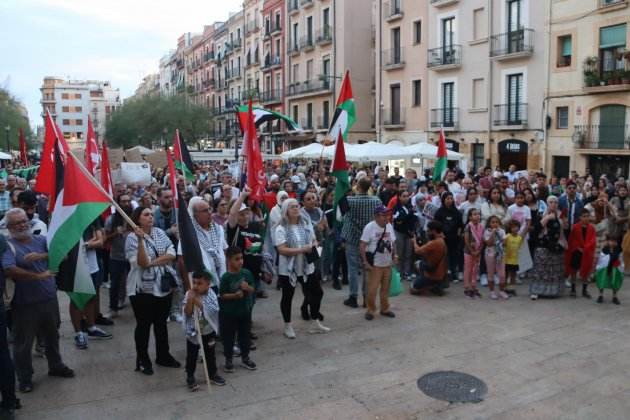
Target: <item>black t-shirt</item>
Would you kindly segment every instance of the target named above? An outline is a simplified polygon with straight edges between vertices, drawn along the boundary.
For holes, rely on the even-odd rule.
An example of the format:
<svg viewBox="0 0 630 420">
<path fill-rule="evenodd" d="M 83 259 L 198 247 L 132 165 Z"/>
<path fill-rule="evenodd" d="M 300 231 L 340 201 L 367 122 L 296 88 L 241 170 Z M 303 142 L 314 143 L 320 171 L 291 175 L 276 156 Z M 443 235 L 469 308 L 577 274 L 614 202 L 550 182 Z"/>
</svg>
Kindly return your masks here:
<svg viewBox="0 0 630 420">
<path fill-rule="evenodd" d="M 227 226 L 227 242 L 229 246 L 235 245 L 243 251 L 244 259 L 244 267 L 251 271 L 255 274 L 260 272 L 262 261 L 262 247 L 263 243 L 262 230 L 262 226 L 256 222 L 250 222 L 246 229 L 237 224 L 235 227 Z M 237 233 L 238 235 L 235 240 Z"/>
</svg>

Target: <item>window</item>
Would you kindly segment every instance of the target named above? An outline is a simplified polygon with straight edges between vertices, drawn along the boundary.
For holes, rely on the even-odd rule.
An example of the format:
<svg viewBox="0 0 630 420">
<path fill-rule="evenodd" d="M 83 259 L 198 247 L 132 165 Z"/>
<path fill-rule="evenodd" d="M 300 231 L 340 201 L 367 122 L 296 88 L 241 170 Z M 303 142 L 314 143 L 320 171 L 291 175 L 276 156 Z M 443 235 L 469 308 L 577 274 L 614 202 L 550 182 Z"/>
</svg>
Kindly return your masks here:
<svg viewBox="0 0 630 420">
<path fill-rule="evenodd" d="M 83 125 L 83 123 L 82 119 L 76 119 L 75 122 L 76 125 Z"/>
<path fill-rule="evenodd" d="M 472 158 L 473 164 L 473 168 L 475 172 L 480 168 L 484 166 L 485 166 L 484 151 L 484 144 L 473 144 L 473 154 Z"/>
<path fill-rule="evenodd" d="M 507 79 L 508 90 L 507 95 L 507 111 L 508 125 L 520 125 L 522 121 L 524 107 L 523 106 L 523 74 L 521 73 L 509 75 Z"/>
<path fill-rule="evenodd" d="M 486 99 L 486 92 L 484 79 L 482 78 L 473 79 L 472 87 L 473 85 L 472 94 L 472 109 L 482 109 L 487 108 Z"/>
<path fill-rule="evenodd" d="M 70 107 L 68 106 L 62 106 L 62 112 L 70 112 L 70 109 L 69 111 Z"/>
<path fill-rule="evenodd" d="M 75 106 L 74 108 L 75 112 L 80 113 L 82 112 L 82 107 L 80 106 Z"/>
<path fill-rule="evenodd" d="M 280 30 L 281 23 L 281 18 L 280 13 L 276 13 L 275 18 L 275 31 Z"/>
<path fill-rule="evenodd" d="M 292 80 L 294 83 L 299 81 L 299 64 L 297 63 L 293 65 Z"/>
<path fill-rule="evenodd" d="M 556 128 L 559 129 L 566 129 L 568 128 L 569 120 L 568 122 L 569 114 L 569 109 L 566 105 L 561 107 L 557 107 L 556 110 Z"/>
<path fill-rule="evenodd" d="M 397 64 L 401 63 L 402 56 L 401 47 L 401 38 L 400 27 L 391 29 L 391 38 L 392 52 L 389 58 L 392 61 L 388 64 Z"/>
<path fill-rule="evenodd" d="M 298 110 L 299 111 L 298 105 L 294 105 L 293 108 L 293 119 L 296 123 L 298 120 L 299 114 Z"/>
<path fill-rule="evenodd" d="M 416 80 L 412 81 L 412 105 L 413 107 L 417 107 L 421 106 L 421 81 L 419 80 Z"/>
<path fill-rule="evenodd" d="M 306 63 L 306 80 L 310 80 L 309 81 L 313 79 L 313 59 L 309 59 Z"/>
<path fill-rule="evenodd" d="M 78 93 L 75 93 L 74 96 L 75 99 L 80 99 L 82 98 L 82 94 Z"/>
<path fill-rule="evenodd" d="M 452 46 L 454 44 L 455 30 L 455 17 L 450 17 L 442 19 L 441 34 L 441 43 L 442 47 Z"/>
<path fill-rule="evenodd" d="M 571 35 L 566 35 L 558 38 L 558 48 L 557 67 L 567 67 L 571 66 L 572 58 L 572 39 Z"/>
<path fill-rule="evenodd" d="M 68 119 L 63 119 L 62 122 L 62 124 L 67 126 L 70 125 L 70 120 Z"/>
<path fill-rule="evenodd" d="M 324 101 L 323 103 L 323 107 L 322 111 L 323 117 L 322 121 L 323 123 L 321 128 L 328 128 L 329 126 L 329 114 L 330 112 L 329 107 L 330 109 L 329 101 Z"/>
<path fill-rule="evenodd" d="M 413 43 L 416 44 L 420 44 L 422 41 L 421 26 L 421 22 L 420 20 L 413 22 Z"/>
<path fill-rule="evenodd" d="M 271 23 L 269 17 L 265 18 L 265 35 L 269 35 L 271 31 Z"/>
<path fill-rule="evenodd" d="M 455 111 L 454 106 L 455 102 L 454 95 L 454 89 L 455 85 L 454 82 L 447 82 L 442 84 L 442 120 L 441 122 L 444 127 L 454 127 Z"/>
<path fill-rule="evenodd" d="M 474 40 L 478 40 L 483 39 L 487 37 L 487 20 L 485 10 L 484 8 L 480 8 L 473 11 L 473 36 Z"/>
<path fill-rule="evenodd" d="M 291 47 L 295 50 L 299 49 L 298 30 L 298 25 L 296 22 L 293 26 L 293 43 L 292 41 L 293 47 Z"/>
<path fill-rule="evenodd" d="M 313 43 L 313 18 L 314 17 L 310 16 L 306 19 L 306 29 L 307 45 L 312 45 Z"/>
<path fill-rule="evenodd" d="M 67 93 L 62 93 L 62 99 L 70 99 L 69 94 Z"/>
<path fill-rule="evenodd" d="M 322 26 L 325 28 L 329 26 L 330 26 L 330 10 L 329 8 L 325 8 L 322 12 Z"/>
<path fill-rule="evenodd" d="M 312 103 L 308 103 L 307 105 L 307 109 L 306 128 L 307 128 L 311 129 L 313 126 L 312 120 L 313 112 L 313 105 Z"/>
<path fill-rule="evenodd" d="M 624 70 L 624 65 L 623 54 L 626 47 L 626 24 L 605 27 L 600 29 L 600 55 L 599 53 L 600 67 L 601 71 L 605 73 L 617 70 Z"/>
</svg>

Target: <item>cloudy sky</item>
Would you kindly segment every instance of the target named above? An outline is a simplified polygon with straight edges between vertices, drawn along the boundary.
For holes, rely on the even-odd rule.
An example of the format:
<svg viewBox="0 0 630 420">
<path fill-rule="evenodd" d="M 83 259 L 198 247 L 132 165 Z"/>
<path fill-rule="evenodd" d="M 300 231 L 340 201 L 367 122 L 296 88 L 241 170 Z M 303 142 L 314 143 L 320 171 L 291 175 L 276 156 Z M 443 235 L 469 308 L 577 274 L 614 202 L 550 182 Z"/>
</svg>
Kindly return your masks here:
<svg viewBox="0 0 630 420">
<path fill-rule="evenodd" d="M 82 0 L 0 0 L 0 85 L 6 87 L 27 106 L 32 126 L 41 123 L 40 87 L 44 76 L 58 76 L 63 78 L 82 79 L 111 80 L 113 87 L 119 87 L 123 98 L 132 94 L 144 75 L 157 71 L 159 58 L 176 45 L 177 37 L 185 32 L 201 32 L 204 24 L 225 20 L 230 12 L 238 11 L 243 0 L 108 0 L 104 1 Z"/>
</svg>

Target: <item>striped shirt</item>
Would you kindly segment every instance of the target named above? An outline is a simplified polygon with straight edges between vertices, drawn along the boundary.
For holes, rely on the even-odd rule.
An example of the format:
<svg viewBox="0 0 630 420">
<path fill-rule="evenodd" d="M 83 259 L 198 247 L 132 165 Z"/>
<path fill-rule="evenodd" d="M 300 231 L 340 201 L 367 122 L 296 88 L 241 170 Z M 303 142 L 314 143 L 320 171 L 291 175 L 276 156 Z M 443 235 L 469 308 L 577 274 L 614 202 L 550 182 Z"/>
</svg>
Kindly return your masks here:
<svg viewBox="0 0 630 420">
<path fill-rule="evenodd" d="M 382 204 L 380 199 L 374 196 L 370 196 L 365 194 L 358 194 L 358 195 L 347 197 L 349 210 L 345 213 L 343 220 L 343 225 L 341 233 L 341 237 L 345 239 L 346 243 L 352 246 L 358 246 L 363 229 L 367 224 L 373 220 L 375 207 Z"/>
</svg>

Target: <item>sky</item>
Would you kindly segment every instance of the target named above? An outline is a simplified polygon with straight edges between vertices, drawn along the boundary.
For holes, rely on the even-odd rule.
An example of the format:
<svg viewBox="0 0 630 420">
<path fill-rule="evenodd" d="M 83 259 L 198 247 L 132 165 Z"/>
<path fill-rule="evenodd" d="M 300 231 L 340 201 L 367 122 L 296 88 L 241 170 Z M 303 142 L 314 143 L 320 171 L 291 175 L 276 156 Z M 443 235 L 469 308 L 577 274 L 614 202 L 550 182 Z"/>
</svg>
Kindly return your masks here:
<svg viewBox="0 0 630 420">
<path fill-rule="evenodd" d="M 41 124 L 40 88 L 45 75 L 76 79 L 109 80 L 114 88 L 120 88 L 121 99 L 132 95 L 144 76 L 158 71 L 159 59 L 171 49 L 176 48 L 178 36 L 186 32 L 201 33 L 205 24 L 226 20 L 230 12 L 238 11 L 243 0 L 0 0 L 0 86 L 5 87 L 27 107 L 32 127 Z"/>
</svg>

